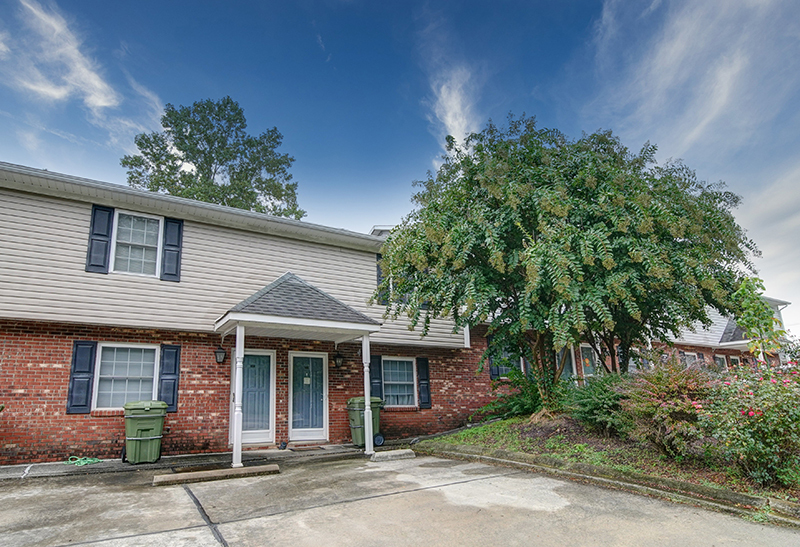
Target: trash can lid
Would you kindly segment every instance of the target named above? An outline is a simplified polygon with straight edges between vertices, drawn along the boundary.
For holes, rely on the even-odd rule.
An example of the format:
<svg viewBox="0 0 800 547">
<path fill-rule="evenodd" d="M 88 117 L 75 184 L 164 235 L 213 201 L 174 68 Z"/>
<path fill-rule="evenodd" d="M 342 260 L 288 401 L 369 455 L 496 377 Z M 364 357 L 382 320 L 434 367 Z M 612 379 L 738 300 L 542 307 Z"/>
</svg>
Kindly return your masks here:
<svg viewBox="0 0 800 547">
<path fill-rule="evenodd" d="M 139 410 L 143 410 L 147 411 L 151 409 L 165 410 L 168 405 L 165 401 L 149 400 L 139 401 L 128 402 L 123 405 L 124 411 Z"/>
<path fill-rule="evenodd" d="M 350 398 L 347 402 L 347 406 L 354 405 L 359 405 L 364 406 L 365 397 L 362 396 Z M 384 402 L 380 397 L 371 397 L 371 404 L 380 403 Z"/>
</svg>

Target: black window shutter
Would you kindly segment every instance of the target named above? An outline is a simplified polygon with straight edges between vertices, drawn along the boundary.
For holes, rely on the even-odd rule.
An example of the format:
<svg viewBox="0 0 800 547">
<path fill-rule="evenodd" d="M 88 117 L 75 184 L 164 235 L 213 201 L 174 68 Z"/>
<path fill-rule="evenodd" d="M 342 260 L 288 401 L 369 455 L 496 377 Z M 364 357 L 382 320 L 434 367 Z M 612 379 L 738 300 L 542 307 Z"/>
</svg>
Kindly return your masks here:
<svg viewBox="0 0 800 547">
<path fill-rule="evenodd" d="M 425 357 L 417 357 L 416 361 L 417 365 L 417 374 L 419 394 L 419 408 L 424 409 L 431 409 L 430 379 L 429 374 L 429 360 Z"/>
<path fill-rule="evenodd" d="M 85 414 L 91 412 L 91 405 L 97 343 L 89 341 L 74 341 L 68 393 L 67 408 L 67 414 Z"/>
<path fill-rule="evenodd" d="M 383 398 L 382 381 L 382 357 L 379 355 L 371 355 L 370 364 L 370 388 L 371 396 Z"/>
<path fill-rule="evenodd" d="M 114 209 L 109 207 L 93 205 L 92 212 L 88 245 L 85 271 L 106 274 L 109 270 L 109 262 L 111 239 L 113 228 Z"/>
<path fill-rule="evenodd" d="M 161 345 L 160 370 L 158 400 L 163 401 L 167 403 L 167 412 L 177 412 L 178 390 L 180 367 L 180 346 L 176 345 Z"/>
<path fill-rule="evenodd" d="M 704 363 L 705 359 L 705 357 L 703 353 L 699 352 L 697 354 L 697 360 L 700 362 Z"/>
<path fill-rule="evenodd" d="M 180 282 L 181 255 L 182 241 L 183 221 L 178 219 L 164 218 L 164 228 L 161 273 L 160 280 Z"/>
</svg>

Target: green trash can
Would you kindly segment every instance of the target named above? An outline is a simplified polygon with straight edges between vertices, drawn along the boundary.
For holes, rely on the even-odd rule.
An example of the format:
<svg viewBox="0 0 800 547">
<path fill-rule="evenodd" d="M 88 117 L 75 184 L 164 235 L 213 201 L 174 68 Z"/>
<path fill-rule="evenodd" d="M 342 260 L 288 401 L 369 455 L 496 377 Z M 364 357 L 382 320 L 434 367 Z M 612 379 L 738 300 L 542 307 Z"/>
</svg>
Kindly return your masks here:
<svg viewBox="0 0 800 547">
<path fill-rule="evenodd" d="M 360 447 L 365 447 L 364 411 L 365 407 L 365 399 L 363 396 L 349 399 L 347 403 L 347 408 L 353 444 Z M 380 432 L 380 410 L 383 405 L 382 399 L 378 397 L 371 397 L 371 403 L 374 445 L 379 446 L 383 445 L 384 440 Z"/>
<path fill-rule="evenodd" d="M 123 451 L 122 460 L 135 464 L 156 462 L 160 457 L 161 443 L 164 421 L 166 415 L 167 403 L 162 401 L 137 401 L 125 403 L 124 408 L 126 443 Z"/>
</svg>

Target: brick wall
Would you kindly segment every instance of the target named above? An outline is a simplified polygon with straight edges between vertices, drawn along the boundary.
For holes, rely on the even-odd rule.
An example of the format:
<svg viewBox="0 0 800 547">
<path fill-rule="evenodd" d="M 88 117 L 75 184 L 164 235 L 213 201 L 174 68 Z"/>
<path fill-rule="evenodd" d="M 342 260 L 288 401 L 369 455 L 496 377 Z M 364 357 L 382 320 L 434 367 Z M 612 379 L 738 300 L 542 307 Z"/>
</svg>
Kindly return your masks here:
<svg viewBox="0 0 800 547">
<path fill-rule="evenodd" d="M 235 337 L 228 335 L 223 346 L 228 350 L 228 359 L 222 365 L 215 363 L 213 351 L 219 344 L 220 335 L 206 333 L 192 333 L 0 320 L 0 402 L 7 406 L 0 416 L 0 464 L 27 463 L 64 460 L 71 455 L 107 458 L 118 457 L 124 444 L 124 419 L 121 411 L 94 411 L 90 414 L 66 414 L 66 405 L 73 345 L 74 340 L 129 343 L 176 344 L 182 346 L 178 412 L 167 414 L 162 451 L 164 455 L 226 451 L 228 447 L 231 356 Z M 444 431 L 464 424 L 470 414 L 491 400 L 489 372 L 476 373 L 486 339 L 474 334 L 471 349 L 440 349 L 376 345 L 371 348 L 373 354 L 411 357 L 424 356 L 429 358 L 432 409 L 387 409 L 381 412 L 381 430 L 388 439 Z M 347 359 L 341 368 L 329 366 L 329 435 L 331 442 L 345 443 L 351 440 L 346 408 L 348 398 L 363 395 L 363 368 L 360 355 L 360 342 L 338 346 Z M 247 337 L 246 347 L 250 349 L 272 349 L 276 351 L 276 442 L 288 441 L 288 351 L 309 351 L 334 353 L 334 345 L 328 342 L 271 339 Z"/>
</svg>

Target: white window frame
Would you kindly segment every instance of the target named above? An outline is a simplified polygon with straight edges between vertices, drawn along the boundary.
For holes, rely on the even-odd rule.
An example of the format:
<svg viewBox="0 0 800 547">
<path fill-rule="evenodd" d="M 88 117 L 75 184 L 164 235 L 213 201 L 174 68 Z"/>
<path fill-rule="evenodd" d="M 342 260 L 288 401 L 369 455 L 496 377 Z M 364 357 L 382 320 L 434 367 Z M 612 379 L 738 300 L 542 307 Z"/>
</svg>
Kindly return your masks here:
<svg viewBox="0 0 800 547">
<path fill-rule="evenodd" d="M 159 278 L 161 271 L 161 262 L 163 250 L 163 241 L 164 217 L 132 211 L 115 209 L 110 254 L 109 272 L 120 274 L 138 276 L 138 277 Z M 155 274 L 150 274 L 124 271 L 115 269 L 115 262 L 117 242 L 117 237 L 120 214 L 157 220 L 159 223 L 159 227 L 157 239 L 157 250 Z"/>
<path fill-rule="evenodd" d="M 597 375 L 597 370 L 600 365 L 599 358 L 597 354 L 590 344 L 582 343 L 577 347 L 577 351 L 574 353 L 574 357 L 581 357 L 581 378 L 591 378 Z M 582 348 L 586 348 L 589 349 L 594 358 L 594 374 L 586 374 L 583 364 Z M 576 376 L 577 378 L 577 371 Z"/>
<path fill-rule="evenodd" d="M 729 366 L 736 366 L 741 366 L 742 362 L 742 358 L 739 356 L 734 356 L 732 355 L 727 357 L 729 357 L 729 363 L 728 361 Z M 736 361 L 735 365 L 734 364 L 734 358 Z"/>
<path fill-rule="evenodd" d="M 414 405 L 385 405 L 386 408 L 419 408 L 419 402 L 416 357 L 394 356 L 382 356 L 381 361 L 381 386 L 385 401 L 386 395 L 384 376 L 384 363 L 386 360 L 393 361 L 411 361 L 413 379 L 412 392 L 414 396 Z"/>
<path fill-rule="evenodd" d="M 698 359 L 697 352 L 689 352 L 683 351 L 683 358 L 682 363 L 684 367 L 688 367 L 696 364 Z M 689 356 L 693 357 L 691 363 L 689 361 Z M 680 359 L 680 353 L 679 356 Z"/>
<path fill-rule="evenodd" d="M 573 380 L 577 380 L 578 378 L 575 359 L 576 355 L 574 346 L 571 346 L 563 348 L 568 350 L 570 354 L 571 364 L 571 372 L 568 378 L 560 378 L 558 379 Z M 556 360 L 556 364 L 558 367 L 559 352 L 555 352 Z M 567 369 L 565 365 L 565 372 Z"/>
<path fill-rule="evenodd" d="M 726 371 L 728 370 L 728 362 L 726 356 L 722 354 L 712 354 L 712 359 L 715 365 L 718 365 L 717 360 L 717 358 L 721 358 L 724 364 L 723 365 L 723 370 Z"/>
<path fill-rule="evenodd" d="M 153 384 L 152 400 L 157 400 L 160 374 L 160 345 L 148 344 L 126 343 L 102 342 L 97 345 L 95 360 L 91 410 L 123 410 L 123 407 L 97 407 L 97 401 L 100 376 L 99 371 L 103 348 L 123 348 L 146 349 L 155 349 L 155 356 Z"/>
</svg>

